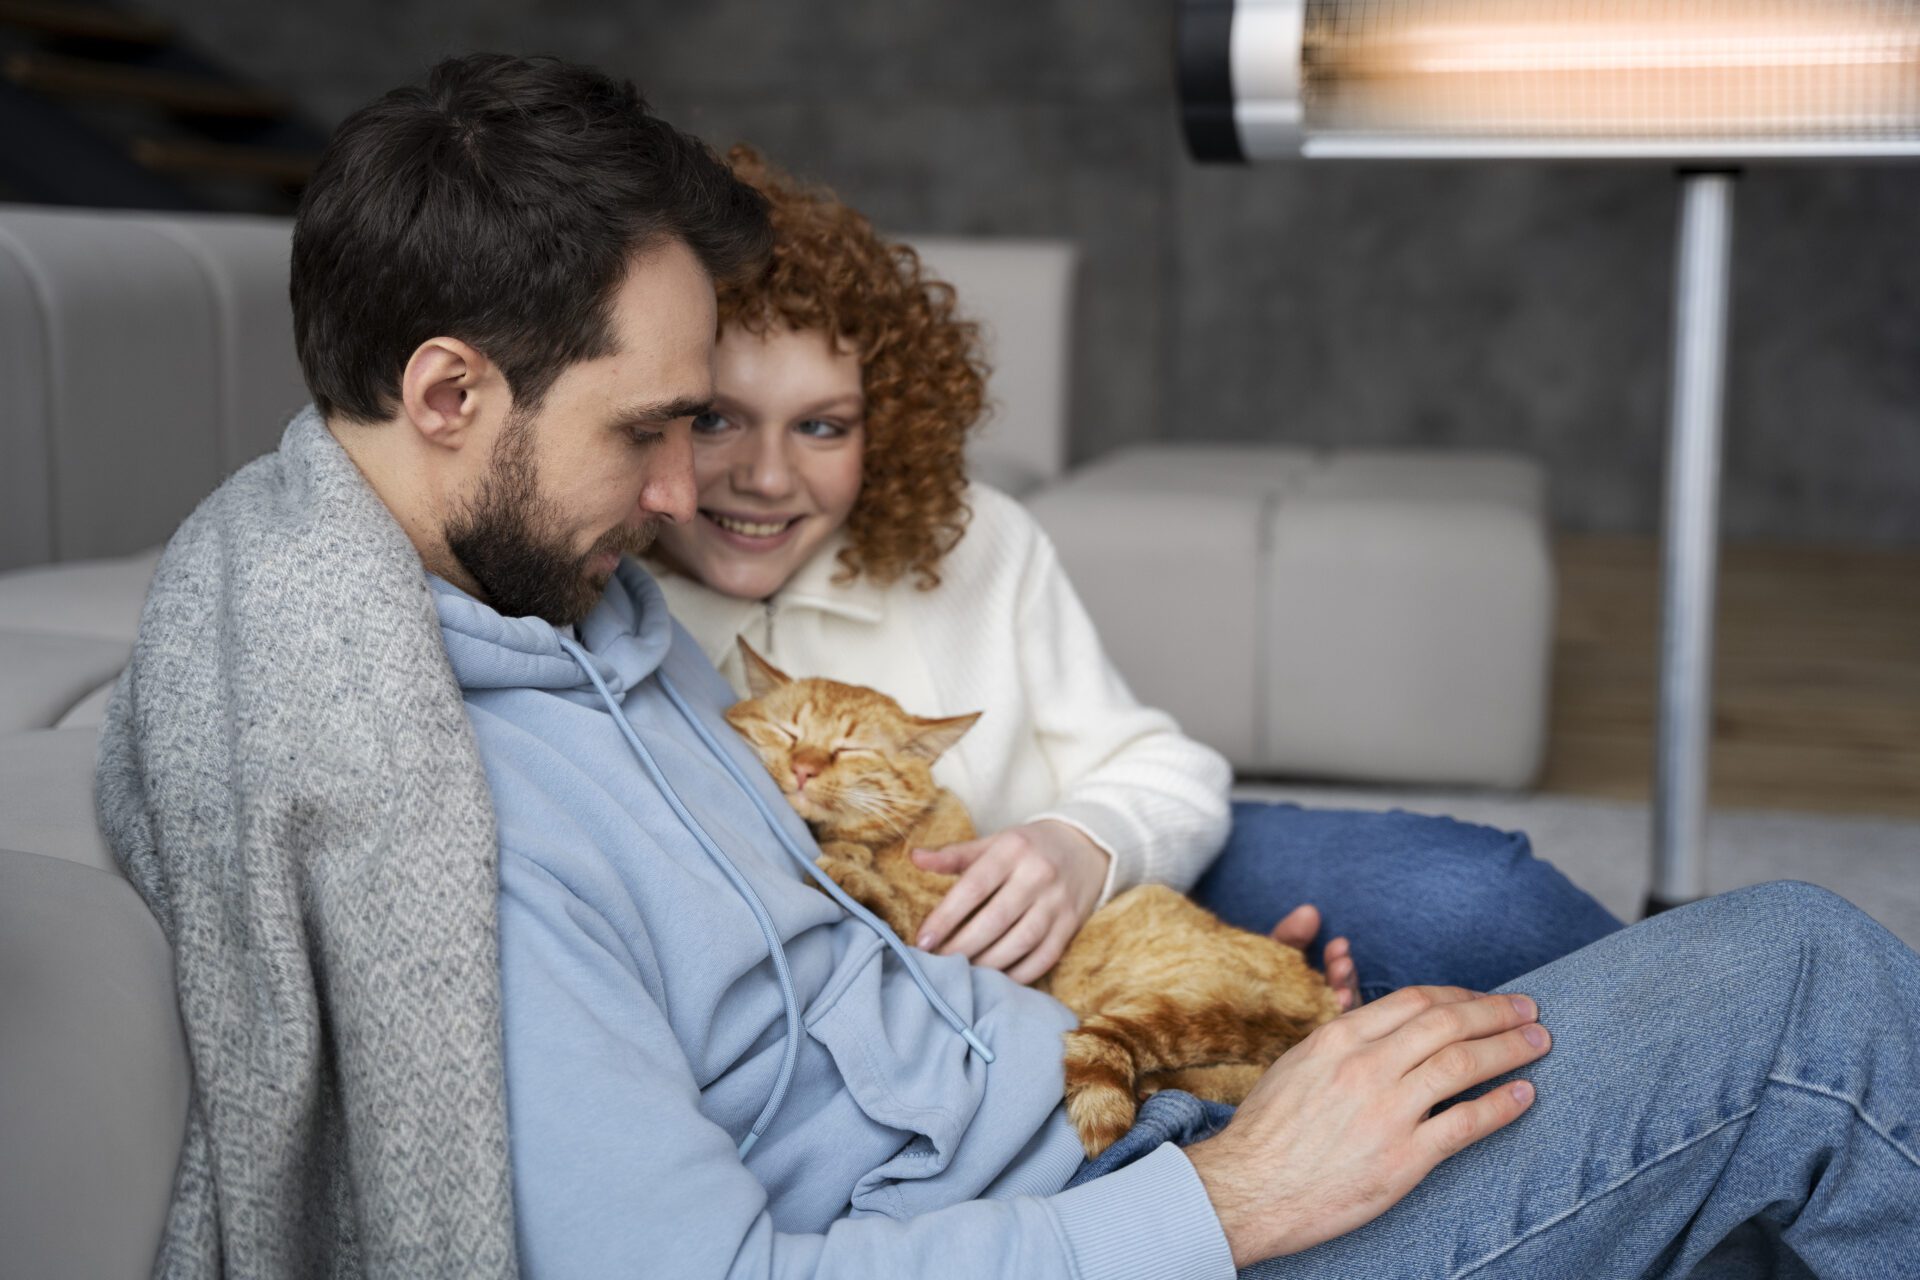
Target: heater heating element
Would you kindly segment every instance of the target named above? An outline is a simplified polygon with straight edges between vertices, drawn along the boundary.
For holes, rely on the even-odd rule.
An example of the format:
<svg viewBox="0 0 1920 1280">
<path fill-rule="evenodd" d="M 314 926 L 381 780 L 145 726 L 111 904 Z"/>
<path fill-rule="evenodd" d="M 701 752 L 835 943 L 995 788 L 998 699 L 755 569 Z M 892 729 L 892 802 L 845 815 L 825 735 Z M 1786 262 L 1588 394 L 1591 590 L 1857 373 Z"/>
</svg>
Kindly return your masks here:
<svg viewBox="0 0 1920 1280">
<path fill-rule="evenodd" d="M 1243 0 L 1185 5 L 1182 14 L 1182 71 L 1189 135 L 1201 158 L 1632 158 L 1715 161 L 1920 154 L 1920 2 L 1897 0 Z"/>
</svg>

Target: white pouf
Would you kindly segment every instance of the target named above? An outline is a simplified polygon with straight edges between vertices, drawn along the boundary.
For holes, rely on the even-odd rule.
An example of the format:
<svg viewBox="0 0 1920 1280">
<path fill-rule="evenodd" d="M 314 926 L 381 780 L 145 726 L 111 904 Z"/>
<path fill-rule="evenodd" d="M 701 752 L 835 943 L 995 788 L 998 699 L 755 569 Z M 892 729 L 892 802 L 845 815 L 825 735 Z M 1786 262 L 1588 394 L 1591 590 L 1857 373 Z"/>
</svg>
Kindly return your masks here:
<svg viewBox="0 0 1920 1280">
<path fill-rule="evenodd" d="M 1502 454 L 1404 451 L 1318 451 L 1277 446 L 1154 444 L 1110 454 L 1029 498 L 1120 669 L 1142 701 L 1170 710 L 1189 733 L 1223 751 L 1242 774 L 1519 787 L 1537 776 L 1544 752 L 1553 609 L 1553 575 L 1547 531 L 1544 470 L 1530 459 Z"/>
</svg>

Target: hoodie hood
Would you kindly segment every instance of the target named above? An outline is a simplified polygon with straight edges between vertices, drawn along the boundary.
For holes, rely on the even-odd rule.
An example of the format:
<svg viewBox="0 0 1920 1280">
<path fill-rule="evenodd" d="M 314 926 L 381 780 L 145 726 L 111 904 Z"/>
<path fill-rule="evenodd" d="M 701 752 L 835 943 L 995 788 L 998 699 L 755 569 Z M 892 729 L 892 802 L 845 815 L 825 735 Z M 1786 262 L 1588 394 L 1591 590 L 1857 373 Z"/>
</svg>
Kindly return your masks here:
<svg viewBox="0 0 1920 1280">
<path fill-rule="evenodd" d="M 462 690 L 525 688 L 598 697 L 583 667 L 561 645 L 562 631 L 538 617 L 506 617 L 446 580 L 428 575 L 450 661 Z M 616 698 L 639 685 L 658 670 L 671 645 L 673 628 L 665 597 L 653 579 L 630 558 L 622 558 L 598 604 L 577 627 L 578 641 Z"/>
</svg>

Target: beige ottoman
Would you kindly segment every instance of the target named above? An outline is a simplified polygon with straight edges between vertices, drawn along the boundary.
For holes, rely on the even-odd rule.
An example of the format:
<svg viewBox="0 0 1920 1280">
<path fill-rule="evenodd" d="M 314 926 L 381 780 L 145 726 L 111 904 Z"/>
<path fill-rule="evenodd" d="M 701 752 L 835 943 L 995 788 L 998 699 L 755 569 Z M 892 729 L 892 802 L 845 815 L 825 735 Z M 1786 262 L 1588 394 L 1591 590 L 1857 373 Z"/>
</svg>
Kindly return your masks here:
<svg viewBox="0 0 1920 1280">
<path fill-rule="evenodd" d="M 1223 751 L 1243 775 L 1521 787 L 1536 777 L 1544 749 L 1553 602 L 1543 469 L 1510 454 L 1398 451 L 1317 451 L 1276 446 L 1155 445 L 1114 453 L 1028 498 L 1136 696 L 1173 713 L 1189 733 Z"/>
</svg>

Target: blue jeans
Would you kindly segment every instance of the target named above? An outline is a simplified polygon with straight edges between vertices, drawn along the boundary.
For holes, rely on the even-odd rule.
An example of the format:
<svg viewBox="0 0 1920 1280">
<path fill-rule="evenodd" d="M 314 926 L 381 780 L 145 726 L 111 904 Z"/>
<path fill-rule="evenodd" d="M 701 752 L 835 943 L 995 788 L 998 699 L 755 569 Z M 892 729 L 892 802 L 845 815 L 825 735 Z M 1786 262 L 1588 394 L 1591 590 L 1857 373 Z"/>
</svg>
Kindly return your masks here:
<svg viewBox="0 0 1920 1280">
<path fill-rule="evenodd" d="M 1518 1073 L 1536 1083 L 1536 1101 L 1519 1120 L 1442 1164 L 1403 1201 L 1363 1228 L 1294 1256 L 1269 1260 L 1241 1272 L 1243 1280 L 1505 1278 L 1812 1276 L 1875 1279 L 1920 1273 L 1920 957 L 1844 900 L 1810 885 L 1778 883 L 1737 891 L 1655 917 L 1509 984 L 1535 998 L 1556 1042 L 1547 1057 Z M 1193 1142 L 1224 1122 L 1230 1109 L 1182 1096 L 1150 1099 L 1133 1131 L 1083 1170 L 1077 1182 L 1118 1168 L 1164 1141 Z"/>
<path fill-rule="evenodd" d="M 1231 924 L 1264 933 L 1296 905 L 1312 902 L 1323 916 L 1322 938 L 1349 937 L 1364 997 L 1370 999 L 1404 985 L 1437 984 L 1489 990 L 1621 928 L 1619 920 L 1554 868 L 1533 856 L 1526 836 L 1448 819 L 1395 811 L 1382 813 L 1302 808 L 1292 804 L 1235 803 L 1230 841 L 1192 891 L 1193 898 Z M 1317 944 L 1308 959 L 1321 963 Z"/>
</svg>

